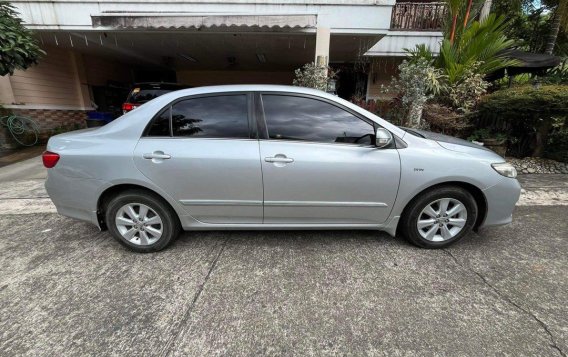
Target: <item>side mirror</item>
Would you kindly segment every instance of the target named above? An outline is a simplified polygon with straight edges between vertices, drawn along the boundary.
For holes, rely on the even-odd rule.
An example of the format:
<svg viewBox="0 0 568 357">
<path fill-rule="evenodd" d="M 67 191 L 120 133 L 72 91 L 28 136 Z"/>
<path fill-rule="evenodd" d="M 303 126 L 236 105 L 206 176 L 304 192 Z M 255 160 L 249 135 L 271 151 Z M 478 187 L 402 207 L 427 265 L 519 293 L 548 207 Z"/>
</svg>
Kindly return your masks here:
<svg viewBox="0 0 568 357">
<path fill-rule="evenodd" d="M 387 130 L 383 128 L 378 128 L 376 131 L 376 147 L 381 148 L 388 146 L 393 140 L 392 134 Z"/>
</svg>

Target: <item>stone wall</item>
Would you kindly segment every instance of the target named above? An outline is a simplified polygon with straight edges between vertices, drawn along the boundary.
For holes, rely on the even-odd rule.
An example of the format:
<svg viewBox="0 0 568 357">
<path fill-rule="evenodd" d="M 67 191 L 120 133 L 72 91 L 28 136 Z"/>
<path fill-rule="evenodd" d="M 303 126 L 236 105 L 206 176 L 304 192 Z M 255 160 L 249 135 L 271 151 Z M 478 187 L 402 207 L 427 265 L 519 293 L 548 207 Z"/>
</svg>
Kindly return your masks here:
<svg viewBox="0 0 568 357">
<path fill-rule="evenodd" d="M 86 127 L 86 121 L 87 116 L 86 111 L 78 110 L 65 110 L 43 109 L 9 109 L 10 112 L 16 115 L 31 118 L 38 124 L 40 132 L 40 143 L 45 143 L 50 136 L 67 131 L 79 129 Z M 0 127 L 0 149 L 10 149 L 18 146 L 11 136 L 6 127 Z"/>
</svg>

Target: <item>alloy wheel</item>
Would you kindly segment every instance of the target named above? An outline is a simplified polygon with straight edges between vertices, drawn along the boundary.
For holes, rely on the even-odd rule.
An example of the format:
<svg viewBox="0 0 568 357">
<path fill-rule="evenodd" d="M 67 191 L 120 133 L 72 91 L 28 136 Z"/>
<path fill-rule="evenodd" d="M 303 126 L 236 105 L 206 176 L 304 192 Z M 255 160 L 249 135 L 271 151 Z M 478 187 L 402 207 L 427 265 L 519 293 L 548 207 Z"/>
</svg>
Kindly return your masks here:
<svg viewBox="0 0 568 357">
<path fill-rule="evenodd" d="M 423 209 L 418 217 L 417 228 L 420 235 L 426 240 L 434 242 L 442 242 L 453 238 L 461 232 L 466 224 L 467 220 L 467 210 L 464 204 L 459 200 L 452 198 L 443 198 L 432 202 Z"/>
<path fill-rule="evenodd" d="M 153 209 L 146 205 L 139 203 L 128 203 L 120 208 L 116 214 L 115 220 L 116 228 L 123 238 L 131 243 L 144 246 L 154 244 L 159 240 L 163 233 L 163 225 L 162 220 L 158 214 Z"/>
</svg>

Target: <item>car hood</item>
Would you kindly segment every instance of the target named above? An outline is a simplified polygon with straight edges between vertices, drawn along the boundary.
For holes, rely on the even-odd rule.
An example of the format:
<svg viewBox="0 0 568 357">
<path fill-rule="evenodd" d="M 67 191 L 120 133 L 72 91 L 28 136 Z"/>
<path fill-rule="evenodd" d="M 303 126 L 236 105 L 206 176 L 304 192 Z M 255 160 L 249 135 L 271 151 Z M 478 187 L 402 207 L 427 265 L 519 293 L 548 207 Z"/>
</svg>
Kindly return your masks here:
<svg viewBox="0 0 568 357">
<path fill-rule="evenodd" d="M 434 140 L 441 146 L 446 149 L 459 152 L 472 153 L 478 152 L 478 150 L 482 150 L 486 151 L 493 152 L 493 151 L 481 145 L 476 144 L 465 140 L 446 135 L 423 130 L 415 129 L 409 129 L 414 133 L 427 139 Z"/>
</svg>

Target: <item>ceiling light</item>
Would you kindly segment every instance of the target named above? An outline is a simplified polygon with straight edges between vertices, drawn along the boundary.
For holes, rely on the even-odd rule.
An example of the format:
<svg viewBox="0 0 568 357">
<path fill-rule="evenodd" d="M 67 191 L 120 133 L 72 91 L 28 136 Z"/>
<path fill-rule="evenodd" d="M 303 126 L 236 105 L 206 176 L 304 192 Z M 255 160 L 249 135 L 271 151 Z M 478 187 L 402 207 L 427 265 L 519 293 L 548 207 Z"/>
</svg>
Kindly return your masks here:
<svg viewBox="0 0 568 357">
<path fill-rule="evenodd" d="M 266 63 L 266 58 L 264 54 L 262 53 L 257 53 L 256 56 L 259 62 L 262 63 Z"/>
</svg>

